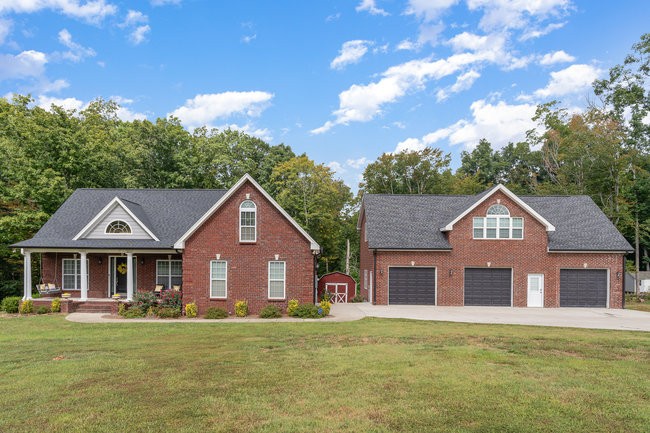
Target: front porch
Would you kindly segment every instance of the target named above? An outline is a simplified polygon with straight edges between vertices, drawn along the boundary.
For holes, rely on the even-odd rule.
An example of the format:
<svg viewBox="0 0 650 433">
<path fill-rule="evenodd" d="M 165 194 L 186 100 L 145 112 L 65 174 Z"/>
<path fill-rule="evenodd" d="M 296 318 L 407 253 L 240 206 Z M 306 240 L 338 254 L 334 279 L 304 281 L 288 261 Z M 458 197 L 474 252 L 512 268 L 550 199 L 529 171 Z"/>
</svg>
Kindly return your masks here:
<svg viewBox="0 0 650 433">
<path fill-rule="evenodd" d="M 111 302 L 115 294 L 130 302 L 136 292 L 152 292 L 158 284 L 164 291 L 182 285 L 182 255 L 175 251 L 146 251 L 142 250 L 126 251 L 122 250 L 84 251 L 56 250 L 24 250 L 24 299 L 33 299 L 33 294 L 42 291 L 42 285 L 48 285 L 56 289 L 41 292 L 41 301 L 34 299 L 35 303 L 55 297 L 62 297 L 65 293 L 72 302 L 81 301 L 94 305 L 98 302 Z M 33 273 L 32 264 L 37 268 Z M 76 308 L 76 303 L 71 308 Z"/>
<path fill-rule="evenodd" d="M 103 298 L 89 298 L 83 301 L 78 298 L 61 298 L 61 313 L 67 314 L 76 312 L 89 313 L 94 313 L 117 314 L 120 300 Z M 32 300 L 35 307 L 41 306 L 50 307 L 53 297 L 40 297 Z"/>
</svg>

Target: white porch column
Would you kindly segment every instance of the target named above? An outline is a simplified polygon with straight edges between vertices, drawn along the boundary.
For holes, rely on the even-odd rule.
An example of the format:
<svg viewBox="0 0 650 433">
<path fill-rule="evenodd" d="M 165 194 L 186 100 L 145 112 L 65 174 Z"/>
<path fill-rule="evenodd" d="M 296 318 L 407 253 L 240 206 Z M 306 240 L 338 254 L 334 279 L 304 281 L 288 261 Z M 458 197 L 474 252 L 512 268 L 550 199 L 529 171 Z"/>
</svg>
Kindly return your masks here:
<svg viewBox="0 0 650 433">
<path fill-rule="evenodd" d="M 127 256 L 127 275 L 126 273 L 127 281 L 127 300 L 130 301 L 133 299 L 134 286 L 133 285 L 133 253 L 128 251 Z"/>
<path fill-rule="evenodd" d="M 20 250 L 24 257 L 24 295 L 23 300 L 32 300 L 32 291 L 31 258 L 31 252 L 28 250 Z"/>
<path fill-rule="evenodd" d="M 87 257 L 87 253 L 83 250 L 80 254 L 80 271 L 81 287 L 80 300 L 85 302 L 88 298 L 88 280 Z"/>
</svg>

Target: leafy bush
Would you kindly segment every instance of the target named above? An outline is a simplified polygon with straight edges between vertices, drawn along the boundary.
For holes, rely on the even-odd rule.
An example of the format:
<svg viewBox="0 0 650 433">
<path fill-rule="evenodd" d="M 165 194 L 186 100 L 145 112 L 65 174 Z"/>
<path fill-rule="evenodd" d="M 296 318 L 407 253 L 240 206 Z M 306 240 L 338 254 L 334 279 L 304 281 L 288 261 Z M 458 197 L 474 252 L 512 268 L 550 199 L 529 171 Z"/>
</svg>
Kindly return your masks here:
<svg viewBox="0 0 650 433">
<path fill-rule="evenodd" d="M 267 305 L 267 306 L 263 308 L 260 312 L 259 316 L 262 318 L 278 318 L 282 317 L 282 311 L 277 306 L 273 305 Z"/>
<path fill-rule="evenodd" d="M 141 318 L 145 317 L 145 313 L 139 308 L 129 308 L 131 309 L 127 309 L 123 312 L 122 317 L 129 319 L 134 318 Z"/>
<path fill-rule="evenodd" d="M 237 317 L 246 317 L 248 314 L 248 305 L 247 301 L 243 300 L 242 300 L 235 302 L 235 313 Z"/>
<path fill-rule="evenodd" d="M 32 300 L 26 300 L 20 303 L 20 305 L 19 310 L 20 314 L 29 314 L 33 313 L 34 309 L 33 302 Z"/>
<path fill-rule="evenodd" d="M 156 313 L 157 317 L 162 318 L 177 318 L 181 316 L 181 308 L 176 308 L 162 307 L 158 309 Z"/>
<path fill-rule="evenodd" d="M 325 301 L 329 302 L 331 299 L 331 293 L 330 295 L 329 291 L 325 290 L 323 293 L 321 300 L 321 301 Z"/>
<path fill-rule="evenodd" d="M 359 293 L 357 294 L 356 294 L 354 298 L 352 298 L 351 302 L 354 303 L 360 303 L 365 301 L 365 300 L 361 294 Z"/>
<path fill-rule="evenodd" d="M 11 281 L 3 281 L 0 285 L 0 301 L 8 297 L 18 297 L 22 294 L 23 286 L 23 282 L 19 280 L 15 280 Z"/>
<path fill-rule="evenodd" d="M 197 317 L 198 313 L 198 308 L 195 302 L 193 302 L 185 305 L 185 313 L 186 317 L 191 318 L 193 318 Z"/>
<path fill-rule="evenodd" d="M 120 316 L 124 316 L 124 314 L 127 310 L 127 305 L 124 303 L 119 303 L 118 308 L 118 315 Z"/>
<path fill-rule="evenodd" d="M 146 317 L 152 318 L 157 316 L 158 314 L 159 307 L 150 306 L 146 313 Z"/>
<path fill-rule="evenodd" d="M 61 298 L 57 298 L 59 297 L 55 298 L 54 298 L 51 303 L 51 312 L 56 313 L 60 312 L 61 310 Z"/>
<path fill-rule="evenodd" d="M 328 301 L 324 300 L 320 302 L 320 306 L 323 312 L 323 316 L 325 316 L 329 315 L 331 307 L 332 304 Z"/>
<path fill-rule="evenodd" d="M 40 306 L 36 309 L 36 313 L 40 315 L 42 314 L 46 314 L 50 312 L 49 308 L 45 306 Z"/>
<path fill-rule="evenodd" d="M 17 296 L 11 296 L 3 299 L 2 302 L 2 310 L 8 313 L 13 314 L 18 313 L 21 299 L 21 297 Z"/>
<path fill-rule="evenodd" d="M 208 308 L 204 316 L 205 319 L 223 319 L 228 317 L 228 312 L 222 308 L 215 307 L 211 307 L 209 308 Z"/>
<path fill-rule="evenodd" d="M 170 290 L 165 290 L 162 294 L 160 301 L 160 306 L 164 308 L 175 308 L 182 309 L 182 292 Z"/>
<path fill-rule="evenodd" d="M 310 303 L 302 304 L 296 307 L 292 314 L 293 317 L 304 318 L 319 318 L 323 317 L 323 311 L 320 307 Z"/>
<path fill-rule="evenodd" d="M 147 313 L 151 307 L 158 307 L 158 299 L 154 293 L 150 292 L 139 292 L 134 295 L 133 300 L 133 307 L 140 309 L 143 315 Z"/>
<path fill-rule="evenodd" d="M 288 301 L 287 312 L 288 315 L 292 317 L 293 313 L 298 306 L 299 305 L 299 301 L 294 299 Z"/>
</svg>

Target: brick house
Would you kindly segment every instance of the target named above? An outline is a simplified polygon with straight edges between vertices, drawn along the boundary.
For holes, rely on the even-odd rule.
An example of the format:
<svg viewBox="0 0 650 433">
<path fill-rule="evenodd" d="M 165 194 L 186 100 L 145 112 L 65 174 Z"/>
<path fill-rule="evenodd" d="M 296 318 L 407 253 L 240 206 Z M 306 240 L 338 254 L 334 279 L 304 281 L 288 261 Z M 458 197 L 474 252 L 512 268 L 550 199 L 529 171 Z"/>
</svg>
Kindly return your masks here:
<svg viewBox="0 0 650 433">
<path fill-rule="evenodd" d="M 253 178 L 246 174 L 229 190 L 111 189 L 80 189 L 75 191 L 33 238 L 13 245 L 23 251 L 25 264 L 24 299 L 32 297 L 31 253 L 41 253 L 41 283 L 51 283 L 80 301 L 109 298 L 117 294 L 130 300 L 137 291 L 153 291 L 156 285 L 162 285 L 164 289 L 182 288 L 184 303 L 196 301 L 200 312 L 211 306 L 218 306 L 233 312 L 236 300 L 247 300 L 252 314 L 271 303 L 285 309 L 288 299 L 298 299 L 301 303 L 315 301 L 316 260 L 321 248 L 277 203 Z"/>
<path fill-rule="evenodd" d="M 485 305 L 525 307 L 596 307 L 623 308 L 624 255 L 632 250 L 631 246 L 590 198 L 586 196 L 517 196 L 501 184 L 476 195 L 468 196 L 366 194 L 363 198 L 358 223 L 360 234 L 360 291 L 365 298 L 376 304 L 417 304 L 446 306 Z"/>
</svg>

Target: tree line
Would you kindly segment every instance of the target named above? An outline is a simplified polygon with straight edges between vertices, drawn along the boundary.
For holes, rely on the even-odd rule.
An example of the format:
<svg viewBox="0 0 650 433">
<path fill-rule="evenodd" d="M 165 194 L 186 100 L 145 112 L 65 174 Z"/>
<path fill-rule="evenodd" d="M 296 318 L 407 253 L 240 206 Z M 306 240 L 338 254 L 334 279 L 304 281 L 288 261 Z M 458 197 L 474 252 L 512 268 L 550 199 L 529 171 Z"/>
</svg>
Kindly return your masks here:
<svg viewBox="0 0 650 433">
<path fill-rule="evenodd" d="M 306 155 L 296 155 L 288 144 L 272 145 L 239 131 L 199 128 L 189 132 L 176 118 L 124 121 L 117 117 L 119 107 L 113 101 L 95 100 L 80 112 L 53 106 L 48 110 L 37 107 L 29 96 L 14 96 L 12 101 L 0 98 L 0 289 L 0 295 L 20 292 L 22 276 L 22 256 L 8 245 L 32 236 L 77 187 L 127 188 L 228 188 L 248 172 L 323 246 L 319 272 L 345 270 L 346 239 L 351 240 L 351 275 L 358 276 L 358 234 L 355 226 L 362 193 L 429 194 L 475 194 L 499 182 L 518 194 L 588 194 L 633 245 L 638 245 L 637 268 L 649 267 L 650 227 L 650 34 L 645 34 L 621 64 L 610 69 L 608 77 L 593 83 L 598 100 L 581 113 L 570 113 L 554 101 L 538 106 L 534 119 L 539 127 L 527 132 L 526 140 L 497 149 L 483 138 L 472 151 L 463 151 L 459 169 L 451 170 L 451 156 L 436 148 L 383 154 L 365 168 L 357 196 L 325 164 L 317 164 Z"/>
</svg>

